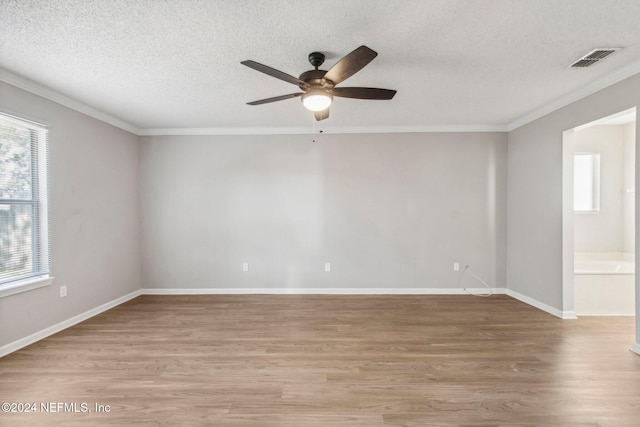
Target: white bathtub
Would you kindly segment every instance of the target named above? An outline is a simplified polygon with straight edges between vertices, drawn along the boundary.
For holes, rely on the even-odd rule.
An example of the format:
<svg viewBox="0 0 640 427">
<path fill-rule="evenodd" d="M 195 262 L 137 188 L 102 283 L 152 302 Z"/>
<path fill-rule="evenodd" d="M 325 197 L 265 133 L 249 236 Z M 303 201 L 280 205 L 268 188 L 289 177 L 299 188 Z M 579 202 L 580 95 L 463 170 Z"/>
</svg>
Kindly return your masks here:
<svg viewBox="0 0 640 427">
<path fill-rule="evenodd" d="M 625 253 L 576 253 L 574 261 L 574 274 L 626 274 L 633 275 L 635 270 L 634 265 L 634 258 L 633 254 Z"/>
<path fill-rule="evenodd" d="M 635 278 L 634 255 L 623 253 L 576 253 L 574 265 L 575 301 L 575 308 L 578 315 L 598 315 L 602 316 L 611 315 L 618 315 L 631 316 L 635 315 Z"/>
</svg>

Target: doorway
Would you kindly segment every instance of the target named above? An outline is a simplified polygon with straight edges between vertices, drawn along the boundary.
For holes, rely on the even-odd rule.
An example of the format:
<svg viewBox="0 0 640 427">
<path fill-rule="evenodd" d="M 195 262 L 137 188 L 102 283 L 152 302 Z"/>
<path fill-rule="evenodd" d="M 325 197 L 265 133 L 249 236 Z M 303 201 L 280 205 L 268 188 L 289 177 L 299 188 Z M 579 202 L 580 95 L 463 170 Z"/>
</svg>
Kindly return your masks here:
<svg viewBox="0 0 640 427">
<path fill-rule="evenodd" d="M 632 316 L 636 314 L 635 299 L 635 185 L 636 109 L 634 108 L 577 127 L 564 132 L 563 141 L 563 309 L 575 316 Z"/>
</svg>

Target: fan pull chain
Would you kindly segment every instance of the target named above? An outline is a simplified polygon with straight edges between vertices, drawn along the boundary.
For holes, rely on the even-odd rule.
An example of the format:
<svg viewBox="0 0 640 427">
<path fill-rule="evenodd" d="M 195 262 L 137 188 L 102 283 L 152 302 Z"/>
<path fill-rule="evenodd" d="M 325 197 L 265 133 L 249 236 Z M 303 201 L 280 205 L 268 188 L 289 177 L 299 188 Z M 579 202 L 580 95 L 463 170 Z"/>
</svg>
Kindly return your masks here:
<svg viewBox="0 0 640 427">
<path fill-rule="evenodd" d="M 316 143 L 315 134 L 315 122 L 316 122 L 315 118 L 313 114 L 311 114 L 312 122 L 312 133 L 313 137 L 312 142 Z"/>
</svg>

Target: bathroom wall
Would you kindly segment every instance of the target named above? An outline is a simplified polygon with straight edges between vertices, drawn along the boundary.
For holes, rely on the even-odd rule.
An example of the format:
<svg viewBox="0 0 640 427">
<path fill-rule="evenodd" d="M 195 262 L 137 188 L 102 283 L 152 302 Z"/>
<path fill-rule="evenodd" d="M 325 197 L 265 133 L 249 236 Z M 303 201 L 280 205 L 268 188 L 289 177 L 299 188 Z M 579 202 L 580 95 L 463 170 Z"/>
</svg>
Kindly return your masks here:
<svg viewBox="0 0 640 427">
<path fill-rule="evenodd" d="M 623 142 L 624 130 L 623 126 L 617 125 L 601 125 L 599 126 L 592 126 L 574 133 L 576 152 L 591 152 L 600 153 L 600 211 L 596 213 L 575 213 L 574 218 L 574 245 L 575 252 L 623 252 L 623 235 L 627 234 L 623 228 L 623 166 L 624 146 Z"/>
<path fill-rule="evenodd" d="M 623 237 L 622 242 L 623 252 L 628 253 L 634 253 L 635 249 L 635 172 L 635 154 L 636 123 L 632 122 L 622 126 L 623 132 L 623 214 Z"/>
</svg>

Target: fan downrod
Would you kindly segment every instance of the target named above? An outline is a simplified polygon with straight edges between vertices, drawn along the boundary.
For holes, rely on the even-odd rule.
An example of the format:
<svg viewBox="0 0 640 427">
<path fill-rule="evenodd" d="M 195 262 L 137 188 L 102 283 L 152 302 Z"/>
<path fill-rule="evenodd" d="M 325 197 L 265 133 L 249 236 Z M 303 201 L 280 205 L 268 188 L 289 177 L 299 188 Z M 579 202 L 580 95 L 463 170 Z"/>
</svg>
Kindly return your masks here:
<svg viewBox="0 0 640 427">
<path fill-rule="evenodd" d="M 317 70 L 319 66 L 320 66 L 324 63 L 325 59 L 325 55 L 323 53 L 319 52 L 313 52 L 309 54 L 308 59 L 311 65 Z"/>
</svg>

